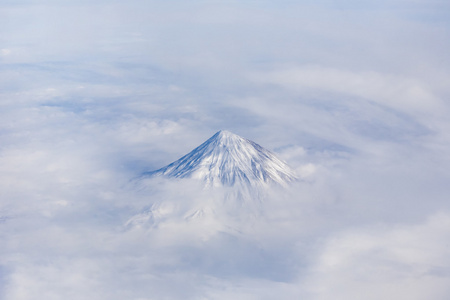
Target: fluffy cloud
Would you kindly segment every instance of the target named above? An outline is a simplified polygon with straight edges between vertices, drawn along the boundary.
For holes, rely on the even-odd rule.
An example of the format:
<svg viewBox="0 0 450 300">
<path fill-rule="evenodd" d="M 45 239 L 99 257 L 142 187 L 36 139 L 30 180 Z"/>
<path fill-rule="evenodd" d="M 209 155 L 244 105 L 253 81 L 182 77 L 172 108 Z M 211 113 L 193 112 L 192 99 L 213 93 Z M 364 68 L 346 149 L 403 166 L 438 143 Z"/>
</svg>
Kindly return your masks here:
<svg viewBox="0 0 450 300">
<path fill-rule="evenodd" d="M 4 1 L 0 6 L 0 64 L 0 240 L 0 299 L 47 299 L 350 299 L 448 299 L 448 255 L 449 225 L 448 182 L 450 131 L 448 97 L 448 4 L 441 1 L 367 1 L 313 2 L 229 2 L 195 1 L 191 3 L 147 1 L 107 2 Z M 188 182 L 153 182 L 139 189 L 132 180 L 142 172 L 157 169 L 187 153 L 220 129 L 227 129 L 255 141 L 280 155 L 299 172 L 302 181 L 285 191 L 274 190 L 258 207 L 256 216 L 251 206 L 237 215 L 184 223 L 181 218 L 168 217 L 202 208 L 220 209 L 220 192 L 205 191 Z M 149 207 L 158 207 L 162 226 L 128 226 L 130 219 L 138 223 L 146 220 Z"/>
<path fill-rule="evenodd" d="M 307 89 L 323 90 L 328 92 L 344 94 L 355 97 L 365 98 L 374 102 L 378 102 L 383 105 L 398 110 L 416 114 L 420 112 L 435 112 L 445 108 L 444 103 L 427 88 L 421 85 L 422 83 L 416 80 L 398 77 L 392 75 L 373 72 L 351 72 L 314 66 L 307 66 L 302 68 L 278 71 L 256 77 L 256 80 L 266 84 L 278 84 L 284 87 L 301 91 Z"/>
<path fill-rule="evenodd" d="M 436 299 L 445 299 L 449 293 L 448 284 L 450 279 L 449 274 L 449 266 L 444 258 L 448 256 L 448 251 L 443 243 L 449 239 L 448 223 L 450 219 L 447 213 L 440 213 L 429 218 L 426 222 L 415 225 L 397 225 L 392 228 L 383 226 L 354 230 L 335 235 L 326 243 L 324 248 L 318 257 L 317 264 L 312 269 L 312 276 L 308 279 L 309 285 L 314 287 L 315 299 L 345 299 L 349 297 L 357 299 L 378 299 L 386 297 L 393 297 L 397 299 L 425 299 L 429 297 Z"/>
</svg>

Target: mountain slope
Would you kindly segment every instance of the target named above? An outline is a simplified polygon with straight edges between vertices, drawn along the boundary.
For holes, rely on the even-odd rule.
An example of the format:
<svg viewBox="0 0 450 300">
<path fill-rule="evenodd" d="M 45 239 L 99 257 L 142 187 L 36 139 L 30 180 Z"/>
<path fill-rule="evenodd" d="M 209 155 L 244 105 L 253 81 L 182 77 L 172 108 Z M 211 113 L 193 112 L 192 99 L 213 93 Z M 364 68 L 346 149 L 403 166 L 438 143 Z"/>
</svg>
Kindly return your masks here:
<svg viewBox="0 0 450 300">
<path fill-rule="evenodd" d="M 200 146 L 178 160 L 158 170 L 152 172 L 144 173 L 144 177 L 151 176 L 163 176 L 175 178 L 193 178 L 203 180 L 207 186 L 226 186 L 243 185 L 256 186 L 274 183 L 283 186 L 297 179 L 296 178 L 294 171 L 286 164 L 279 159 L 272 153 L 254 142 L 227 131 L 222 130 L 218 132 Z"/>
</svg>

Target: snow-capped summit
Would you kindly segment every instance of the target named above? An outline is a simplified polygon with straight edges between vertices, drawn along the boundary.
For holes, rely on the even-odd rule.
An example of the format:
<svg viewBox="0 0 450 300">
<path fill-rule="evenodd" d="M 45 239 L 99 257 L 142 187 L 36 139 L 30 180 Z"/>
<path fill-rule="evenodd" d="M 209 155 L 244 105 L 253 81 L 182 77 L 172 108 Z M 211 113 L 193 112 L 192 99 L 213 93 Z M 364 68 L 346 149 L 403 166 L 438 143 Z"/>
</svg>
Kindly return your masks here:
<svg viewBox="0 0 450 300">
<path fill-rule="evenodd" d="M 244 138 L 225 130 L 221 130 L 215 134 L 200 146 L 178 160 L 158 170 L 152 172 L 144 173 L 144 177 L 151 176 L 163 176 L 179 178 L 195 178 L 204 181 L 207 186 L 216 186 L 221 185 L 228 186 L 232 186 L 236 184 L 254 186 L 273 183 L 284 185 L 296 179 L 294 171 L 285 163 L 279 159 L 272 153 L 254 142 Z"/>
<path fill-rule="evenodd" d="M 255 143 L 223 129 L 215 134 L 205 142 L 178 160 L 158 170 L 145 173 L 141 176 L 139 181 L 144 189 L 148 186 L 154 188 L 152 177 L 183 178 L 197 179 L 200 183 L 204 183 L 206 187 L 219 187 L 214 189 L 204 188 L 204 184 L 196 185 L 189 181 L 180 184 L 171 180 L 160 182 L 156 181 L 163 192 L 164 197 L 154 197 L 151 205 L 128 220 L 126 224 L 126 228 L 156 228 L 162 224 L 170 224 L 170 229 L 177 225 L 181 231 L 188 226 L 208 228 L 208 235 L 220 232 L 240 232 L 246 226 L 259 219 L 265 213 L 263 206 L 273 193 L 278 194 L 282 189 L 269 189 L 272 185 L 285 186 L 296 179 L 294 171 L 272 153 Z"/>
</svg>

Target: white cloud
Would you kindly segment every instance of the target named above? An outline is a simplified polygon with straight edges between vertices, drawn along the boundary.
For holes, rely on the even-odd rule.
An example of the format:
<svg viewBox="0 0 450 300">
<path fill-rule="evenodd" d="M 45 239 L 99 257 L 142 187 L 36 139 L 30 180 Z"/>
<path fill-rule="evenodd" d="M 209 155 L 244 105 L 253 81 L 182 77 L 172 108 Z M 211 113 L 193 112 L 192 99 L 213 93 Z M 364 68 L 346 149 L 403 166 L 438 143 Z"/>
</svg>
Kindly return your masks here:
<svg viewBox="0 0 450 300">
<path fill-rule="evenodd" d="M 12 50 L 10 49 L 2 48 L 4 49 L 0 49 L 0 53 L 2 56 L 6 56 L 11 54 L 12 52 Z"/>
<path fill-rule="evenodd" d="M 450 125 L 448 121 L 448 22 L 441 2 L 372 1 L 353 3 L 267 1 L 239 2 L 195 1 L 191 3 L 132 1 L 117 3 L 106 1 L 67 3 L 51 1 L 24 1 L 0 4 L 2 19 L 0 34 L 2 65 L 0 76 L 0 296 L 1 300 L 44 298 L 49 299 L 368 299 L 447 299 L 450 294 L 446 242 L 449 238 L 448 170 L 450 166 Z M 159 230 L 143 227 L 131 230 L 123 224 L 155 203 L 162 219 L 207 207 L 212 196 L 190 184 L 151 184 L 145 189 L 134 189 L 130 180 L 142 172 L 162 167 L 193 149 L 219 129 L 229 129 L 276 152 L 301 173 L 303 180 L 284 193 L 275 190 L 265 203 L 266 213 L 241 225 L 236 217 L 225 220 L 235 227 L 225 227 L 221 219 L 208 219 L 206 223 L 169 221 Z"/>
<path fill-rule="evenodd" d="M 383 298 L 410 299 L 445 299 L 450 291 L 448 287 L 450 282 L 450 266 L 445 258 L 450 254 L 446 244 L 450 237 L 449 225 L 450 219 L 449 214 L 440 213 L 431 217 L 427 222 L 416 225 L 398 225 L 394 227 L 355 229 L 331 237 L 318 257 L 317 263 L 312 269 L 311 277 L 306 284 L 313 287 L 314 299 L 349 299 L 378 299 Z"/>
<path fill-rule="evenodd" d="M 444 103 L 426 86 L 418 80 L 370 71 L 366 72 L 354 72 L 323 67 L 315 66 L 306 66 L 297 68 L 275 71 L 265 74 L 260 74 L 254 75 L 255 81 L 267 84 L 277 84 L 286 88 L 295 90 L 300 93 L 309 89 L 315 89 L 325 92 L 340 93 L 346 95 L 360 97 L 364 99 L 379 103 L 392 108 L 414 114 L 436 112 L 440 113 L 445 107 Z"/>
</svg>

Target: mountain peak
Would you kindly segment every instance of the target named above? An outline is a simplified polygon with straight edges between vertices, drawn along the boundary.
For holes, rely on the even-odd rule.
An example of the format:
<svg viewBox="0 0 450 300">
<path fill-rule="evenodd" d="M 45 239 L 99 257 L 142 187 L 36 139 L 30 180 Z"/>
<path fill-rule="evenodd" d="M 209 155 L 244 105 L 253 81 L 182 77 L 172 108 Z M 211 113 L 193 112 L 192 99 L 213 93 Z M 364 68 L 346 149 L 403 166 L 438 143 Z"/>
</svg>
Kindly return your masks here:
<svg viewBox="0 0 450 300">
<path fill-rule="evenodd" d="M 217 132 L 207 141 L 211 146 L 220 147 L 230 148 L 241 147 L 242 145 L 245 141 L 245 139 L 229 131 L 225 130 L 221 130 Z"/>
<path fill-rule="evenodd" d="M 237 142 L 243 141 L 245 139 L 229 131 L 225 130 L 221 130 L 217 132 L 210 138 L 217 141 L 221 144 L 227 145 L 229 144 L 231 145 Z"/>
<path fill-rule="evenodd" d="M 284 185 L 296 179 L 294 172 L 283 162 L 272 153 L 254 142 L 241 137 L 227 130 L 221 130 L 214 134 L 212 137 L 189 153 L 178 160 L 158 170 L 143 174 L 147 176 L 154 176 L 161 175 L 169 177 L 182 178 L 194 178 L 202 180 L 208 185 L 222 185 L 231 186 L 236 184 L 245 185 L 256 186 L 264 184 L 273 183 Z"/>
<path fill-rule="evenodd" d="M 214 135 L 214 136 L 217 135 L 222 137 L 227 136 L 237 136 L 237 135 L 227 130 L 221 130 L 217 132 Z"/>
<path fill-rule="evenodd" d="M 227 130 L 221 130 L 217 132 L 216 132 L 213 137 L 216 136 L 221 139 L 226 138 L 241 138 L 241 137 Z"/>
</svg>

